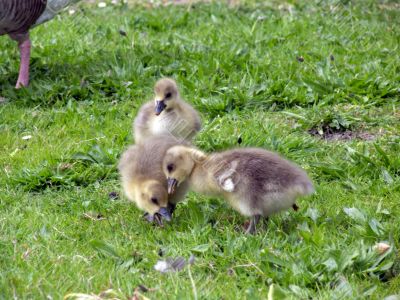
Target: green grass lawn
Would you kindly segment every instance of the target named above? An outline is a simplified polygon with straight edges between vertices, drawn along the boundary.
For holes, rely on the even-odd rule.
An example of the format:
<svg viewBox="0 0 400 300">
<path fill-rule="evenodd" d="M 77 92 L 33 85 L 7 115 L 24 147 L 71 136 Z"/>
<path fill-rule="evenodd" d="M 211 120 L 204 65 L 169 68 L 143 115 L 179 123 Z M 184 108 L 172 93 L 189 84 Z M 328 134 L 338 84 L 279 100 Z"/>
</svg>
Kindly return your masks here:
<svg viewBox="0 0 400 300">
<path fill-rule="evenodd" d="M 19 60 L 16 44 L 7 37 L 0 38 L 0 142 L 0 299 L 61 299 L 70 293 L 99 294 L 111 288 L 117 299 L 131 298 L 140 284 L 151 290 L 135 292 L 138 299 L 267 299 L 269 290 L 274 299 L 382 299 L 400 291 L 400 101 L 400 8 L 394 1 L 345 1 L 342 5 L 329 1 L 293 1 L 289 4 L 250 2 L 229 8 L 226 4 L 202 4 L 148 8 L 141 6 L 108 6 L 104 9 L 82 3 L 72 15 L 66 12 L 49 22 L 32 30 L 33 51 L 30 88 L 15 91 Z M 174 220 L 162 229 L 144 222 L 140 211 L 122 196 L 116 165 L 120 154 L 132 142 L 131 123 L 140 105 L 152 97 L 152 85 L 161 76 L 172 76 L 180 83 L 182 95 L 201 112 L 204 127 L 194 143 L 206 152 L 238 146 L 239 136 L 243 146 L 258 146 L 278 152 L 302 166 L 311 175 L 316 187 L 316 195 L 299 200 L 299 212 L 290 211 L 272 217 L 267 227 L 255 236 L 244 235 L 242 226 L 245 219 L 220 200 L 189 193 L 186 202 L 179 205 Z M 161 274 L 153 268 L 159 259 L 182 257 L 188 259 L 193 253 L 196 262 L 178 273 Z M 379 242 L 387 242 L 392 248 L 381 256 L 373 248 Z M 119 199 L 110 199 L 109 192 L 121 192 Z"/>
</svg>

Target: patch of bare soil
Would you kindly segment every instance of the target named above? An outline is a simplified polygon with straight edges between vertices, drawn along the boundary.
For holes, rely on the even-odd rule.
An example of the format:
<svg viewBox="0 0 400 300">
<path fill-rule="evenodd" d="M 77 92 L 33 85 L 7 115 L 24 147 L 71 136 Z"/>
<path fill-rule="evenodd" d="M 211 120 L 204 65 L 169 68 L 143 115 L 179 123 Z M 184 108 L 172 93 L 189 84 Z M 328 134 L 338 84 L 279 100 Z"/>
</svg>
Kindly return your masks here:
<svg viewBox="0 0 400 300">
<path fill-rule="evenodd" d="M 376 139 L 380 134 L 378 133 L 372 133 L 364 131 L 354 131 L 346 129 L 347 130 L 338 130 L 335 128 L 327 127 L 327 126 L 321 129 L 323 130 L 318 130 L 317 128 L 313 128 L 307 131 L 311 135 L 329 141 L 345 141 L 357 139 L 367 141 L 371 141 Z"/>
</svg>

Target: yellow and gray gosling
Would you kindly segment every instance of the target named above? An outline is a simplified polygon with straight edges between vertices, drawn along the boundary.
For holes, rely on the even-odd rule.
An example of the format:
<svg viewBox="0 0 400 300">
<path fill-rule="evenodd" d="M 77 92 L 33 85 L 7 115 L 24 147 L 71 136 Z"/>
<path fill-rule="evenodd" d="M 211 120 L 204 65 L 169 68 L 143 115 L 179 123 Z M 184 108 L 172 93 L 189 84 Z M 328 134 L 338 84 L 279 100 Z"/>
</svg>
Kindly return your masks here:
<svg viewBox="0 0 400 300">
<path fill-rule="evenodd" d="M 169 135 L 179 140 L 190 142 L 201 128 L 201 120 L 196 110 L 186 102 L 181 99 L 177 85 L 173 79 L 167 78 L 163 78 L 156 83 L 154 89 L 155 95 L 155 99 L 143 105 L 133 123 L 134 138 L 136 143 L 140 143 L 149 136 L 158 135 Z"/>
<path fill-rule="evenodd" d="M 176 187 L 188 183 L 191 189 L 200 193 L 222 197 L 236 210 L 243 215 L 252 218 L 246 232 L 252 234 L 256 233 L 256 226 L 261 217 L 267 217 L 278 212 L 292 207 L 297 210 L 295 202 L 298 197 L 312 194 L 314 190 L 313 185 L 306 173 L 299 167 L 276 154 L 259 148 L 240 148 L 217 153 L 213 153 L 208 155 L 194 148 L 187 146 L 180 145 L 170 148 L 166 153 L 163 164 L 163 170 L 168 182 L 168 192 L 173 193 Z"/>
<path fill-rule="evenodd" d="M 142 144 L 130 146 L 122 155 L 118 167 L 124 192 L 128 199 L 136 204 L 138 208 L 146 212 L 145 216 L 149 222 L 154 220 L 162 227 L 162 217 L 169 221 L 177 203 L 183 199 L 188 189 L 188 185 L 183 185 L 179 187 L 174 194 L 168 196 L 167 187 L 167 181 L 162 170 L 162 162 L 166 152 L 170 148 L 180 143 L 167 136 L 156 136 L 146 139 Z"/>
</svg>

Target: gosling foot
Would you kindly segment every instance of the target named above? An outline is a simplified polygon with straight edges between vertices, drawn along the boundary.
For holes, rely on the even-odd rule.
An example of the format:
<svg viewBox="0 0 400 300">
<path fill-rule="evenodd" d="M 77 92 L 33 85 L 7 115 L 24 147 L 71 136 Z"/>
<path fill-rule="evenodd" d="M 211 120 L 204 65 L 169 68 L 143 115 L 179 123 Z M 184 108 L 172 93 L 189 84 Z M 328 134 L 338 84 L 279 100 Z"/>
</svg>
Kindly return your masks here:
<svg viewBox="0 0 400 300">
<path fill-rule="evenodd" d="M 245 233 L 248 234 L 252 234 L 252 235 L 256 234 L 256 226 L 260 220 L 261 216 L 260 215 L 256 215 L 252 217 L 251 218 L 250 223 Z"/>
</svg>

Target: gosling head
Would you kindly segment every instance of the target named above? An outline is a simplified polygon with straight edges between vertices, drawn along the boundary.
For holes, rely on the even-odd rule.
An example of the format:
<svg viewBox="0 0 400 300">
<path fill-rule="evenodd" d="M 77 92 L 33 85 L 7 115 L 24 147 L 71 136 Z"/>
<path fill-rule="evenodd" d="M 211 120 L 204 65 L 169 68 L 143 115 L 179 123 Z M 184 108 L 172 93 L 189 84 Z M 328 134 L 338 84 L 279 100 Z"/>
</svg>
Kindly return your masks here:
<svg viewBox="0 0 400 300">
<path fill-rule="evenodd" d="M 176 188 L 190 176 L 197 160 L 203 158 L 204 154 L 198 150 L 191 148 L 183 146 L 174 146 L 167 151 L 163 161 L 163 172 L 167 178 L 168 188 L 168 194 L 173 194 Z"/>
<path fill-rule="evenodd" d="M 169 108 L 173 108 L 176 104 L 176 102 L 179 98 L 179 93 L 177 85 L 175 81 L 168 78 L 164 78 L 157 81 L 154 88 L 155 96 L 155 114 L 157 115 L 161 114 L 164 109 Z"/>
<path fill-rule="evenodd" d="M 168 221 L 172 220 L 171 219 L 171 214 L 168 208 L 167 210 L 168 200 L 168 194 L 164 184 L 160 182 L 153 180 L 149 180 L 142 183 L 137 191 L 137 203 L 138 207 L 145 211 L 146 211 L 148 220 L 152 221 L 155 220 L 161 225 L 163 225 L 161 219 L 164 218 Z"/>
</svg>

